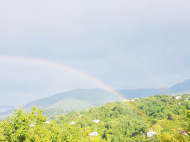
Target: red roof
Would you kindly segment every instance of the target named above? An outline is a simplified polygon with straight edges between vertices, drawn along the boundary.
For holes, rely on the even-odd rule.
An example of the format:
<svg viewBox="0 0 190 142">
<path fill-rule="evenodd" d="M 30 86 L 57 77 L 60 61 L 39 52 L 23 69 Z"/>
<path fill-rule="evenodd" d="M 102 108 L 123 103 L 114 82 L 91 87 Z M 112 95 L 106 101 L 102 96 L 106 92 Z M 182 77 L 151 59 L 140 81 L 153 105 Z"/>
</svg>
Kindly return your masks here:
<svg viewBox="0 0 190 142">
<path fill-rule="evenodd" d="M 181 131 L 184 133 L 188 133 L 190 131 Z"/>
</svg>

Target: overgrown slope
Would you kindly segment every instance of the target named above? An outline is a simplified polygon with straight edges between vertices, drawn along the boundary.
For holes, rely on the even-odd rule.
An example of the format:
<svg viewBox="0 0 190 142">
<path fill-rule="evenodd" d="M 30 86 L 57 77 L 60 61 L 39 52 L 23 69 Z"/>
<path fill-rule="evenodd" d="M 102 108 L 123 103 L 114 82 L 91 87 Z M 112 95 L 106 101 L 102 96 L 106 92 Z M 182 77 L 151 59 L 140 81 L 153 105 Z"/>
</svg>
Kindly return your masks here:
<svg viewBox="0 0 190 142">
<path fill-rule="evenodd" d="M 158 139 L 156 137 L 152 138 L 148 138 L 145 133 L 147 133 L 149 128 L 145 121 L 126 103 L 122 102 L 114 102 L 112 103 L 108 103 L 104 106 L 91 108 L 89 111 L 74 112 L 70 113 L 65 116 L 60 116 L 57 121 L 58 125 L 62 125 L 66 123 L 68 124 L 73 121 L 74 122 L 76 122 L 75 127 L 83 128 L 91 132 L 95 131 L 99 133 L 100 134 L 102 138 L 107 139 L 114 142 L 120 141 L 124 142 L 129 141 L 139 141 L 154 140 Z M 100 120 L 100 122 L 98 123 L 91 122 L 96 119 Z"/>
<path fill-rule="evenodd" d="M 45 109 L 44 110 L 44 114 L 48 114 L 46 115 L 51 116 L 56 115 L 63 114 L 73 111 L 77 111 L 85 109 L 89 109 L 89 108 L 93 107 L 93 105 L 85 101 L 78 100 L 74 99 L 69 99 L 65 98 L 67 99 L 63 99 L 58 102 L 55 104 Z"/>
</svg>

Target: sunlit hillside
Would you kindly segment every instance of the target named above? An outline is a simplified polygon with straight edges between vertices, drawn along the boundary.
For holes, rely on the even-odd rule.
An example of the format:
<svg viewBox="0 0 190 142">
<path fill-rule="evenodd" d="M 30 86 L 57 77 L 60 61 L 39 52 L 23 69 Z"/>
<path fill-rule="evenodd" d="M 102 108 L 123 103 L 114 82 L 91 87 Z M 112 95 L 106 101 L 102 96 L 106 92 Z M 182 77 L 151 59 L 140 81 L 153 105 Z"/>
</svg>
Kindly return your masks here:
<svg viewBox="0 0 190 142">
<path fill-rule="evenodd" d="M 134 98 L 129 100 L 112 102 L 99 107 L 94 107 L 81 111 L 76 111 L 77 108 L 70 108 L 71 110 L 74 109 L 75 112 L 70 112 L 64 115 L 60 115 L 56 114 L 55 117 L 48 118 L 43 116 L 41 110 L 38 110 L 38 114 L 34 108 L 32 109 L 32 113 L 27 113 L 20 109 L 13 113 L 12 117 L 6 119 L 1 122 L 1 131 L 0 136 L 1 140 L 6 140 L 21 139 L 21 137 L 26 140 L 31 139 L 37 140 L 38 138 L 43 139 L 61 141 L 109 141 L 113 142 L 118 141 L 124 142 L 143 141 L 150 142 L 167 141 L 169 142 L 171 138 L 177 141 L 186 141 L 190 140 L 188 136 L 182 135 L 181 132 L 187 132 L 189 131 L 190 105 L 189 94 L 186 94 L 178 96 L 164 95 L 160 95 L 152 96 L 144 98 Z M 57 103 L 49 109 L 52 109 L 62 107 L 69 105 L 71 101 L 76 102 L 73 100 L 62 100 L 66 105 Z M 42 129 L 45 131 L 40 133 L 32 131 L 38 129 Z M 155 134 L 150 136 L 148 134 L 154 132 Z M 26 126 L 29 132 L 25 131 Z M 56 136 L 53 134 L 56 130 Z M 32 137 L 29 135 L 32 133 Z M 19 122 L 19 127 L 17 126 Z M 92 136 L 94 134 L 97 136 Z M 50 134 L 48 137 L 48 133 Z"/>
</svg>

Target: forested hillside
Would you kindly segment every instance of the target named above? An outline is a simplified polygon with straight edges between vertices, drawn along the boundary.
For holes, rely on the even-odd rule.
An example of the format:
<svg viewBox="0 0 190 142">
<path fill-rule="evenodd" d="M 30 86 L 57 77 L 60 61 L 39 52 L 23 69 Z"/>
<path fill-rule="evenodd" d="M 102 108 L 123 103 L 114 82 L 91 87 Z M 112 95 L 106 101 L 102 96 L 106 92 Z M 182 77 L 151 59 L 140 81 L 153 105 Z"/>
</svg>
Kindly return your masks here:
<svg viewBox="0 0 190 142">
<path fill-rule="evenodd" d="M 61 115 L 52 119 L 43 116 L 41 110 L 37 111 L 35 107 L 33 109 L 31 113 L 25 113 L 22 109 L 18 109 L 12 116 L 1 122 L 0 127 L 0 137 L 1 141 L 7 141 L 5 140 L 13 141 L 17 139 L 20 141 L 68 141 L 97 141 L 101 142 L 105 141 L 114 142 L 142 142 L 140 141 L 149 142 L 156 142 L 160 141 L 165 142 L 182 141 L 186 142 L 190 140 L 190 138 L 187 133 L 187 135 L 182 135 L 181 132 L 184 131 L 188 133 L 190 130 L 190 103 L 188 93 L 180 96 L 160 95 L 151 96 L 146 98 L 134 99 L 129 100 L 131 101 L 115 102 L 111 102 L 99 107 L 95 107 L 81 111 L 75 112 L 70 112 L 65 115 Z M 150 137 L 147 136 L 147 133 L 151 131 L 156 132 L 156 134 Z M 93 132 L 97 132 L 97 135 L 91 136 Z"/>
<path fill-rule="evenodd" d="M 147 98 L 140 99 L 133 102 L 128 102 L 128 103 L 147 123 L 150 127 L 150 130 L 156 131 L 159 135 L 162 132 L 171 132 L 171 130 L 175 129 L 181 131 L 182 131 L 187 129 L 188 123 L 186 119 L 187 115 L 186 111 L 190 109 L 190 106 L 189 95 L 185 94 L 187 95 L 182 95 L 181 98 L 177 99 L 175 98 L 176 96 L 161 95 L 151 96 Z"/>
<path fill-rule="evenodd" d="M 85 101 L 78 100 L 74 99 L 63 99 L 61 100 L 55 104 L 45 109 L 44 110 L 43 114 L 45 114 L 46 116 L 46 113 L 49 117 L 51 116 L 63 114 L 65 114 L 72 111 L 77 111 L 85 109 L 88 109 L 94 106 L 94 105 L 91 104 Z"/>
<path fill-rule="evenodd" d="M 116 102 L 112 103 L 108 103 L 104 106 L 91 108 L 90 110 L 86 110 L 79 112 L 74 113 L 70 113 L 65 116 L 60 116 L 60 117 L 56 122 L 61 125 L 71 122 L 76 122 L 74 127 L 84 128 L 92 132 L 94 131 L 99 133 L 103 139 L 105 139 L 111 141 L 124 141 L 122 142 L 129 141 L 151 140 L 156 140 L 157 138 L 156 137 L 152 138 L 147 138 L 146 134 L 149 128 L 145 121 L 126 103 L 119 102 Z M 97 123 L 93 122 L 93 120 L 98 120 L 99 122 Z"/>
<path fill-rule="evenodd" d="M 122 99 L 114 93 L 110 91 L 98 88 L 93 88 L 95 89 L 77 89 L 61 93 L 48 97 L 33 101 L 29 102 L 23 107 L 27 109 L 27 111 L 31 109 L 34 104 L 38 107 L 42 107 L 44 111 L 44 114 L 53 115 L 58 115 L 69 112 L 70 111 L 75 111 L 80 110 L 94 106 L 100 106 L 105 104 L 108 102 L 120 101 Z M 174 85 L 169 88 L 165 88 L 155 89 L 154 88 L 148 89 L 143 89 L 125 90 L 127 89 L 117 90 L 117 92 L 119 92 L 124 97 L 128 99 L 135 98 L 141 98 L 148 97 L 152 95 L 161 94 L 168 94 L 172 95 L 179 94 L 190 93 L 190 87 L 189 89 L 190 84 L 190 80 L 189 79 L 182 82 Z M 1 116 L 2 115 L 6 115 L 11 113 L 13 109 L 9 108 L 10 109 L 2 109 L 0 113 L 0 118 Z M 69 100 L 77 101 L 80 103 L 69 103 Z M 68 104 L 63 107 L 61 107 L 60 109 L 61 103 Z M 81 101 L 86 105 L 81 105 Z M 73 109 L 73 108 L 77 108 L 78 109 Z M 70 105 L 70 107 L 67 106 Z M 58 106 L 58 108 L 55 107 Z M 58 103 L 59 105 L 56 104 Z"/>
</svg>

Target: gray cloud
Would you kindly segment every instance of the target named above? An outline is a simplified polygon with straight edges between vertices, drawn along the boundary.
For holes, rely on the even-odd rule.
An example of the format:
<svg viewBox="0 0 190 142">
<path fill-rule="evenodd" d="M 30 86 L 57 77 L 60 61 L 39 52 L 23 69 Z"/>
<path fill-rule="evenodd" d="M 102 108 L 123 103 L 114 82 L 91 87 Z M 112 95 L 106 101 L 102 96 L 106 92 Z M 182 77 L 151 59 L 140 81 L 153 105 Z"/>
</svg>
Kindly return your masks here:
<svg viewBox="0 0 190 142">
<path fill-rule="evenodd" d="M 59 0 L 53 1 L 48 0 L 36 1 L 37 0 L 29 1 L 19 0 L 21 1 L 4 1 L 0 2 L 0 55 L 18 56 L 45 59 L 59 62 L 71 67 L 76 68 L 97 78 L 117 89 L 150 88 L 168 87 L 176 83 L 184 80 L 190 78 L 189 71 L 189 59 L 190 45 L 189 41 L 190 31 L 190 11 L 189 7 L 190 3 L 188 0 L 183 0 L 153 1 L 149 0 L 143 1 L 130 1 L 122 0 L 118 1 L 110 0 L 102 1 L 98 0 L 94 1 L 63 1 Z M 176 77 L 176 75 L 181 75 L 181 77 Z"/>
</svg>

